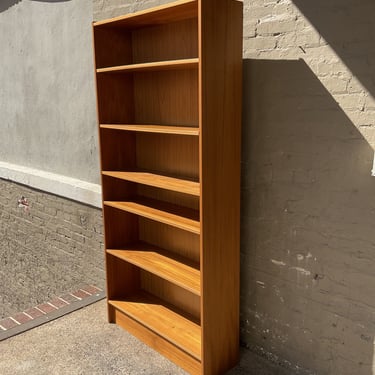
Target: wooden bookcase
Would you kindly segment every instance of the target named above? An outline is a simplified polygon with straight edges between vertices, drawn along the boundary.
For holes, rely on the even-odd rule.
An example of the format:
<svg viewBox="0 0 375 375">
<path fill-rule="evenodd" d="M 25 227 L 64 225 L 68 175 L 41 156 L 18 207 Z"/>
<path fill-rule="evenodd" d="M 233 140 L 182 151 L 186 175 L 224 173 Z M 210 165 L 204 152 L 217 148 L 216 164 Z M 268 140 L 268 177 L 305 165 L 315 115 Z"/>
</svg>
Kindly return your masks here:
<svg viewBox="0 0 375 375">
<path fill-rule="evenodd" d="M 105 249 L 109 321 L 120 325 L 192 374 L 222 374 L 237 363 L 239 349 L 239 264 L 240 196 L 240 159 L 242 56 L 242 2 L 231 0 L 182 0 L 140 12 L 93 23 L 94 38 L 105 238 Z"/>
</svg>

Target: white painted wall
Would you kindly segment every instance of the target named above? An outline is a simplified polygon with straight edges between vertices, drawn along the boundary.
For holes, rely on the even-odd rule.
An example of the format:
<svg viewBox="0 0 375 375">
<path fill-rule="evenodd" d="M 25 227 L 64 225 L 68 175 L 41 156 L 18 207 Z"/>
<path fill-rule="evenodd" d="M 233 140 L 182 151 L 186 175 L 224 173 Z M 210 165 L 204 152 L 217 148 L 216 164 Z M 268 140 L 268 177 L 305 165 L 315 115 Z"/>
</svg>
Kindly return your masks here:
<svg viewBox="0 0 375 375">
<path fill-rule="evenodd" d="M 94 184 L 99 184 L 99 165 L 98 158 L 93 66 L 91 25 L 92 19 L 92 0 L 1 0 L 0 5 L 0 42 L 1 58 L 0 81 L 0 162 L 11 164 L 20 168 L 27 167 L 32 168 L 40 174 L 51 172 L 56 175 Z M 0 178 L 7 177 L 0 174 Z"/>
</svg>

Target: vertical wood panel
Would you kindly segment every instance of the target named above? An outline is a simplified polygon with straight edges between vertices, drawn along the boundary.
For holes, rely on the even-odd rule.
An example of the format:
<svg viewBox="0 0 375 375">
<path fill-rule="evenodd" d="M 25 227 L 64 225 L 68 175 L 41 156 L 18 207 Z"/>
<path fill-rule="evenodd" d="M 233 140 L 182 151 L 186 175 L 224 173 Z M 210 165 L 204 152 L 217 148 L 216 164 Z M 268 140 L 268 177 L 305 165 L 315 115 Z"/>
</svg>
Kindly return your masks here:
<svg viewBox="0 0 375 375">
<path fill-rule="evenodd" d="M 108 254 L 106 260 L 108 269 L 107 278 L 108 285 L 107 294 L 108 299 L 124 298 L 126 296 L 132 295 L 135 291 L 139 290 L 141 284 L 140 281 L 140 270 L 136 267 L 128 263 L 124 262 L 120 262 L 114 257 Z"/>
<path fill-rule="evenodd" d="M 133 46 L 133 63 L 151 62 L 189 58 L 193 58 L 198 56 L 198 31 L 196 18 L 194 18 L 168 24 L 159 25 L 152 27 L 142 28 L 134 30 L 132 34 Z"/>
<path fill-rule="evenodd" d="M 191 208 L 195 210 L 199 210 L 199 197 L 187 194 L 175 192 L 165 189 L 160 189 L 147 186 L 143 185 L 137 185 L 137 192 L 139 196 L 151 198 L 166 202 L 172 203 L 179 206 Z"/>
<path fill-rule="evenodd" d="M 185 125 L 194 127 L 198 122 L 198 73 L 196 69 L 190 69 L 188 70 L 175 70 L 167 71 L 138 73 L 134 75 L 135 122 L 141 124 Z"/>
<path fill-rule="evenodd" d="M 221 374 L 236 364 L 239 354 L 239 241 L 240 219 L 240 160 L 242 53 L 242 2 L 230 0 L 200 0 L 200 95 L 201 161 L 201 252 L 202 288 L 203 370 L 204 374 Z"/>
<path fill-rule="evenodd" d="M 143 169 L 153 171 L 157 171 L 177 177 L 190 178 L 197 181 L 199 173 L 199 146 L 197 137 L 189 137 L 176 135 L 150 134 L 143 133 L 137 135 L 137 167 Z"/>
<path fill-rule="evenodd" d="M 131 35 L 129 31 L 117 28 L 105 27 L 94 28 L 94 38 L 95 52 L 96 68 L 101 68 L 114 66 L 131 64 L 133 59 L 132 56 L 132 46 Z"/>
<path fill-rule="evenodd" d="M 100 129 L 101 158 L 102 170 L 111 171 L 128 170 L 134 168 L 136 165 L 136 137 L 135 133 L 117 131 L 109 129 Z"/>
<path fill-rule="evenodd" d="M 160 247 L 176 253 L 198 263 L 200 261 L 199 240 L 199 236 L 195 234 L 170 226 L 153 221 L 141 218 L 139 222 L 139 227 L 140 239 Z"/>
<path fill-rule="evenodd" d="M 134 122 L 134 106 L 133 83 L 133 76 L 130 74 L 101 74 L 97 73 L 97 95 L 98 105 L 99 123 L 104 124 L 124 124 L 128 123 L 130 124 Z"/>
<path fill-rule="evenodd" d="M 136 242 L 138 238 L 138 217 L 123 211 L 121 211 L 111 207 L 106 206 L 104 207 L 105 229 L 105 235 L 106 233 L 105 244 L 106 248 L 113 249 L 120 248 L 127 244 Z M 121 276 L 121 273 L 116 276 Z"/>
<path fill-rule="evenodd" d="M 200 318 L 200 297 L 189 292 L 171 283 L 153 275 L 147 272 L 141 271 L 141 287 L 148 292 L 171 304 L 176 307 L 176 308 L 185 312 L 193 317 L 195 321 L 199 322 Z"/>
</svg>

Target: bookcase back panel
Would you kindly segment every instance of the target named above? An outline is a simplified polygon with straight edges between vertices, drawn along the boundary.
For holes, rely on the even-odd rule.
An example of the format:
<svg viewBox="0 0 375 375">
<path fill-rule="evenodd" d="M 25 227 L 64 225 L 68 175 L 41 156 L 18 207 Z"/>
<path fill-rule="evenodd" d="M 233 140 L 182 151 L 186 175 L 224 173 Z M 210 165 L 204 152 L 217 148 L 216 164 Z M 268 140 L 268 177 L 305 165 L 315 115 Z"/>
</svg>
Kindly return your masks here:
<svg viewBox="0 0 375 375">
<path fill-rule="evenodd" d="M 175 125 L 198 126 L 198 73 L 197 69 L 188 69 L 186 70 L 178 70 L 151 72 L 145 72 L 134 74 L 134 110 L 135 122 L 139 124 L 156 124 Z"/>
<path fill-rule="evenodd" d="M 102 166 L 102 170 L 109 170 L 116 171 L 124 169 L 135 168 L 136 164 L 136 137 L 135 133 L 127 132 L 120 132 L 113 130 L 105 129 L 101 129 L 100 132 L 101 160 Z"/>
<path fill-rule="evenodd" d="M 107 280 L 108 299 L 124 298 L 126 296 L 131 295 L 139 291 L 141 286 L 140 269 L 126 262 L 120 261 L 115 257 L 111 255 L 107 255 L 106 260 L 106 264 L 108 273 Z"/>
<path fill-rule="evenodd" d="M 194 18 L 172 23 L 137 29 L 133 30 L 132 35 L 133 63 L 137 63 L 184 59 L 198 57 L 198 33 L 197 18 Z"/>
<path fill-rule="evenodd" d="M 125 29 L 110 27 L 102 27 L 98 28 L 94 28 L 95 58 L 96 62 L 96 68 L 101 68 L 114 66 L 131 64 L 133 60 L 132 53 L 132 36 L 130 31 Z"/>
<path fill-rule="evenodd" d="M 123 180 L 121 180 L 108 176 L 104 175 L 102 178 L 102 195 L 104 201 L 122 201 L 131 199 L 137 195 L 137 184 Z"/>
<path fill-rule="evenodd" d="M 174 306 L 178 309 L 192 316 L 196 321 L 200 322 L 200 297 L 193 294 L 175 285 L 148 272 L 142 270 L 140 273 L 141 283 L 141 288 L 147 292 L 161 299 Z"/>
<path fill-rule="evenodd" d="M 104 124 L 119 124 L 134 123 L 134 107 L 133 84 L 133 75 L 129 74 L 116 74 L 97 74 L 97 81 L 98 93 L 97 95 L 98 105 L 99 123 Z"/>
<path fill-rule="evenodd" d="M 155 188 L 144 185 L 137 185 L 137 195 L 154 199 L 175 204 L 179 206 L 191 208 L 199 211 L 199 197 L 187 194 L 175 192 L 167 189 L 163 189 Z"/>
<path fill-rule="evenodd" d="M 177 228 L 154 221 L 141 218 L 139 218 L 139 237 L 141 240 L 173 252 L 190 260 L 198 264 L 200 260 L 199 239 L 199 235 L 194 234 Z"/>
<path fill-rule="evenodd" d="M 199 180 L 199 142 L 198 137 L 189 137 L 176 135 L 150 134 L 143 133 L 137 135 L 137 168 L 155 171 L 159 171 L 172 176 L 189 178 L 195 181 Z"/>
<path fill-rule="evenodd" d="M 138 241 L 138 217 L 129 213 L 105 206 L 104 208 L 105 226 L 105 233 L 106 237 L 105 240 L 107 249 L 115 249 L 120 248 L 126 244 L 133 243 Z"/>
</svg>

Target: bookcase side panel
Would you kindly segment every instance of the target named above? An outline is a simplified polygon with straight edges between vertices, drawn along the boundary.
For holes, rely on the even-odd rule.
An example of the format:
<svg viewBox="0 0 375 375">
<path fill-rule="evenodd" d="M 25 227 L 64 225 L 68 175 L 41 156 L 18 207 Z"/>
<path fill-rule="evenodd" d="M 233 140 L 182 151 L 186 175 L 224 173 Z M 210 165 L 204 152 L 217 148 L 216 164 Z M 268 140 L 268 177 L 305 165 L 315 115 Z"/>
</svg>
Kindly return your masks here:
<svg viewBox="0 0 375 375">
<path fill-rule="evenodd" d="M 239 244 L 240 218 L 240 162 L 242 51 L 242 3 L 234 0 L 200 0 L 200 7 L 200 115 L 201 137 L 200 141 L 201 169 L 201 252 L 202 286 L 202 357 L 204 374 L 221 374 L 235 365 L 239 357 Z"/>
</svg>

